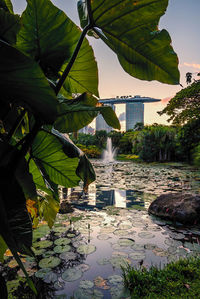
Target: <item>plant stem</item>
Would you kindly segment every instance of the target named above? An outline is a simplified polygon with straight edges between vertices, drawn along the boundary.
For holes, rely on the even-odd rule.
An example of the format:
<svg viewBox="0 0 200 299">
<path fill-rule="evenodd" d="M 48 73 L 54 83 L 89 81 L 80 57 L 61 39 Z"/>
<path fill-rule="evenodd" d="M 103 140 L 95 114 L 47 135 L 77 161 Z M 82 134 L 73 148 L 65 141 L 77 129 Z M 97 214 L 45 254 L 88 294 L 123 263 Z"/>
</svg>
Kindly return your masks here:
<svg viewBox="0 0 200 299">
<path fill-rule="evenodd" d="M 80 49 L 85 36 L 86 35 L 88 30 L 92 28 L 90 24 L 88 24 L 83 30 L 80 37 L 75 49 L 68 64 L 67 65 L 62 75 L 55 88 L 55 91 L 56 95 L 58 94 L 63 84 L 71 69 L 75 61 Z"/>
</svg>

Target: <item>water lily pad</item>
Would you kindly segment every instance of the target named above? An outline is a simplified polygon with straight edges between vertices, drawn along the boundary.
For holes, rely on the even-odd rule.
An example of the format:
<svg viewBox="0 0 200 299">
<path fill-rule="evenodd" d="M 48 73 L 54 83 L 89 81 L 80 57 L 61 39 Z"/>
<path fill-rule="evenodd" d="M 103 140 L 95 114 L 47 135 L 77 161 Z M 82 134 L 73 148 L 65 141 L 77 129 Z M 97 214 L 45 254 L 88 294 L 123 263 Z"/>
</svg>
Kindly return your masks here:
<svg viewBox="0 0 200 299">
<path fill-rule="evenodd" d="M 115 286 L 110 289 L 111 298 L 114 299 L 121 299 L 121 298 L 125 299 L 128 298 L 126 299 L 130 298 L 130 293 L 127 288 L 126 290 L 121 283 L 121 286 L 120 284 L 116 286 Z"/>
<path fill-rule="evenodd" d="M 136 243 L 132 245 L 131 248 L 136 251 L 139 251 L 144 250 L 144 245 L 140 244 L 136 244 Z"/>
<path fill-rule="evenodd" d="M 68 233 L 67 236 L 69 238 L 74 238 L 76 235 L 72 233 Z"/>
<path fill-rule="evenodd" d="M 64 246 L 60 245 L 56 245 L 58 246 L 55 246 L 53 250 L 54 250 L 55 253 L 61 253 L 70 251 L 71 247 L 70 245 L 62 245 Z"/>
<path fill-rule="evenodd" d="M 39 270 L 35 273 L 36 278 L 37 277 L 40 278 L 44 278 L 47 274 L 48 273 L 52 270 L 49 268 L 43 268 Z"/>
<path fill-rule="evenodd" d="M 42 225 L 40 226 L 36 229 L 33 230 L 33 241 L 43 237 L 47 234 L 49 233 L 50 229 L 48 225 Z"/>
<path fill-rule="evenodd" d="M 42 240 L 44 241 L 40 241 L 33 243 L 33 247 L 36 248 L 47 248 L 52 246 L 53 242 L 49 240 Z"/>
<path fill-rule="evenodd" d="M 67 228 L 63 226 L 59 226 L 61 227 L 54 227 L 53 230 L 55 233 L 63 233 L 67 231 Z"/>
<path fill-rule="evenodd" d="M 130 225 L 121 223 L 119 226 L 119 229 L 124 230 L 128 230 L 132 228 L 132 226 Z"/>
<path fill-rule="evenodd" d="M 82 280 L 80 283 L 79 287 L 83 289 L 88 289 L 93 288 L 94 284 L 92 281 L 86 280 Z"/>
<path fill-rule="evenodd" d="M 55 252 L 51 250 L 47 251 L 46 251 L 41 255 L 45 258 L 49 257 L 55 254 Z"/>
<path fill-rule="evenodd" d="M 67 245 L 72 241 L 70 239 L 66 238 L 58 238 L 60 239 L 56 239 L 54 242 L 55 245 Z"/>
<path fill-rule="evenodd" d="M 77 248 L 77 252 L 81 254 L 85 254 L 86 255 L 91 254 L 96 251 L 96 247 L 93 245 L 81 245 Z"/>
<path fill-rule="evenodd" d="M 101 234 L 96 237 L 100 240 L 107 240 L 111 237 L 106 234 Z"/>
<path fill-rule="evenodd" d="M 64 261 L 75 260 L 77 256 L 76 253 L 72 252 L 64 252 L 60 254 L 60 258 L 66 260 Z"/>
<path fill-rule="evenodd" d="M 103 294 L 98 290 L 96 289 L 92 290 L 94 289 L 84 289 L 80 288 L 76 290 L 75 289 L 74 295 L 74 299 L 99 299 L 103 298 Z"/>
<path fill-rule="evenodd" d="M 112 256 L 120 256 L 128 258 L 128 253 L 125 252 L 115 251 L 113 253 L 112 251 Z"/>
<path fill-rule="evenodd" d="M 83 271 L 81 272 L 85 272 L 89 270 L 90 268 L 91 267 L 87 264 L 81 264 L 76 267 L 77 269 Z"/>
<path fill-rule="evenodd" d="M 100 231 L 101 234 L 105 234 L 103 233 L 107 234 L 112 233 L 116 230 L 115 229 L 114 227 L 109 227 L 111 226 L 108 227 L 104 226 L 106 227 L 102 227 Z"/>
<path fill-rule="evenodd" d="M 58 280 L 58 276 L 53 272 L 52 271 L 48 272 L 44 278 L 44 281 L 47 283 L 53 283 L 57 281 Z"/>
<path fill-rule="evenodd" d="M 143 232 L 145 231 L 138 233 L 138 236 L 141 237 L 139 238 L 150 239 L 155 237 L 155 235 L 149 232 Z"/>
<path fill-rule="evenodd" d="M 123 236 L 128 234 L 129 233 L 121 229 L 118 229 L 116 230 L 112 233 L 118 236 Z"/>
<path fill-rule="evenodd" d="M 68 282 L 76 281 L 77 280 L 82 277 L 83 273 L 82 271 L 76 268 L 70 268 L 64 271 L 66 272 L 63 272 L 62 277 L 62 279 Z"/>
<path fill-rule="evenodd" d="M 108 276 L 108 280 L 110 284 L 117 285 L 120 283 L 122 283 L 123 279 L 121 276 L 117 275 L 110 275 L 112 276 Z"/>
<path fill-rule="evenodd" d="M 129 254 L 129 257 L 134 260 L 137 261 L 145 259 L 145 255 L 144 251 L 139 252 L 138 250 L 137 252 L 133 252 Z"/>
<path fill-rule="evenodd" d="M 60 263 L 61 262 L 60 258 L 56 257 L 48 257 L 50 258 L 45 258 L 40 260 L 39 265 L 40 268 L 52 268 L 57 267 Z"/>
<path fill-rule="evenodd" d="M 39 256 L 45 253 L 45 249 L 37 249 L 33 248 L 33 251 L 36 256 Z"/>
<path fill-rule="evenodd" d="M 110 264 L 110 262 L 109 258 L 100 258 L 102 259 L 98 259 L 97 262 L 99 265 L 105 265 Z"/>
<path fill-rule="evenodd" d="M 147 244 L 145 244 L 144 247 L 146 250 L 152 250 L 157 247 L 157 245 L 149 243 Z"/>
<path fill-rule="evenodd" d="M 131 264 L 131 261 L 129 259 L 122 257 L 113 257 L 110 259 L 110 263 L 111 263 L 113 267 L 121 269 L 119 268 L 124 267 L 125 267 L 129 264 Z"/>
<path fill-rule="evenodd" d="M 162 248 L 157 247 L 153 249 L 153 253 L 157 256 L 163 257 L 168 256 L 168 252 L 162 249 Z"/>
<path fill-rule="evenodd" d="M 178 240 L 183 240 L 185 237 L 185 235 L 181 233 L 170 233 L 170 235 L 173 239 Z"/>
<path fill-rule="evenodd" d="M 132 246 L 133 245 L 135 241 L 130 239 L 122 238 L 118 240 L 118 244 L 123 247 L 125 247 Z"/>
</svg>

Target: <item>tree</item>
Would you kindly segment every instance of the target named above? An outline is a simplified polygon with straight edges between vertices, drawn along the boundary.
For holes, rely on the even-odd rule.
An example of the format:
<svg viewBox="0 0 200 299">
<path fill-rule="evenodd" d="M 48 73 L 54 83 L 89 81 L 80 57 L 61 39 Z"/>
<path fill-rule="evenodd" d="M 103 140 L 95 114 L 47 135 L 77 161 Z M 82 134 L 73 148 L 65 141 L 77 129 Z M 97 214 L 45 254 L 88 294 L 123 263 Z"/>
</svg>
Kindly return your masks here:
<svg viewBox="0 0 200 299">
<path fill-rule="evenodd" d="M 14 14 L 11 0 L 0 0 L 0 86 L 1 90 L 0 129 L 0 154 L 1 158 L 0 169 L 2 176 L 0 183 L 0 252 L 1 259 L 5 250 L 8 246 L 25 274 L 32 290 L 36 293 L 36 289 L 29 278 L 17 252 L 31 254 L 32 234 L 32 223 L 26 208 L 26 204 L 31 201 L 31 205 L 38 211 L 42 207 L 44 217 L 52 227 L 59 205 L 58 186 L 71 187 L 77 185 L 81 178 L 84 182 L 84 189 L 96 178 L 92 166 L 85 155 L 74 145 L 68 137 L 62 134 L 76 131 L 90 123 L 100 112 L 108 125 L 117 129 L 121 128 L 112 107 L 103 107 L 98 101 L 98 75 L 97 66 L 92 49 L 85 37 L 87 33 L 103 40 L 117 55 L 121 65 L 130 75 L 143 80 L 157 80 L 164 83 L 173 84 L 179 84 L 178 60 L 171 45 L 171 40 L 167 31 L 157 29 L 157 24 L 167 8 L 168 0 L 159 1 L 145 0 L 102 1 L 96 0 L 78 1 L 78 7 L 82 31 L 59 9 L 48 0 L 27 0 L 27 6 L 21 17 Z M 26 231 L 26 240 L 23 236 Z M 34 219 L 35 225 L 38 220 Z"/>
<path fill-rule="evenodd" d="M 167 114 L 169 117 L 168 121 L 172 121 L 174 125 L 182 125 L 190 121 L 194 120 L 194 121 L 199 119 L 200 117 L 200 80 L 197 81 L 192 83 L 192 84 L 178 92 L 169 102 L 167 105 L 162 111 L 158 112 L 159 115 Z"/>
</svg>

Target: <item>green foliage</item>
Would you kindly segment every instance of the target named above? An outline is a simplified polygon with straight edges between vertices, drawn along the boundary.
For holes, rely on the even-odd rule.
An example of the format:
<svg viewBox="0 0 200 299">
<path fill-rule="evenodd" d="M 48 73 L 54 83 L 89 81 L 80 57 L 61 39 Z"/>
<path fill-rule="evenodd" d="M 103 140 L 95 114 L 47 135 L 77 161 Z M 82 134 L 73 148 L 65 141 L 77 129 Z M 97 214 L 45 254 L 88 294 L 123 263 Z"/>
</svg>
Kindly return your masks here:
<svg viewBox="0 0 200 299">
<path fill-rule="evenodd" d="M 101 156 L 101 152 L 98 147 L 97 147 L 94 145 L 84 146 L 86 145 L 81 144 L 77 144 L 80 149 L 90 158 L 100 158 Z"/>
<path fill-rule="evenodd" d="M 148 271 L 146 268 L 142 267 L 139 269 L 132 268 L 131 266 L 127 266 L 127 268 L 123 268 L 123 274 L 125 287 L 129 289 L 131 293 L 131 298 L 195 298 L 199 296 L 200 286 L 199 288 L 200 276 L 200 259 L 196 258 L 197 259 L 190 259 L 180 260 L 176 262 L 169 264 L 162 269 L 151 267 Z"/>
<path fill-rule="evenodd" d="M 157 80 L 164 83 L 173 84 L 179 84 L 179 73 L 177 69 L 178 61 L 177 57 L 171 45 L 171 38 L 166 30 L 159 31 L 157 27 L 160 17 L 164 14 L 168 4 L 168 0 L 159 1 L 145 0 L 140 1 L 130 0 L 119 1 L 117 0 L 110 1 L 90 0 L 86 1 L 80 0 L 78 5 L 79 11 L 79 16 L 81 20 L 81 24 L 84 28 L 88 20 L 91 21 L 93 29 L 96 35 L 102 39 L 117 55 L 120 63 L 126 72 L 137 78 L 145 80 Z"/>
<path fill-rule="evenodd" d="M 76 186 L 82 178 L 85 191 L 89 184 L 96 179 L 92 165 L 88 160 L 86 155 L 72 143 L 70 139 L 54 129 L 55 128 L 64 133 L 76 131 L 91 122 L 100 112 L 108 125 L 120 129 L 119 122 L 111 107 L 105 107 L 93 96 L 98 96 L 98 73 L 93 51 L 85 37 L 87 33 L 100 36 L 117 55 L 124 69 L 130 74 L 138 78 L 176 84 L 180 81 L 177 66 L 177 58 L 170 44 L 170 39 L 168 34 L 165 30 L 157 31 L 157 23 L 167 7 L 167 0 L 161 2 L 145 0 L 139 2 L 134 0 L 119 2 L 115 0 L 112 4 L 107 0 L 103 2 L 96 0 L 86 2 L 89 13 L 88 24 L 82 31 L 59 9 L 52 4 L 50 0 L 28 0 L 26 8 L 21 17 L 13 13 L 11 0 L 0 0 L 0 87 L 1 91 L 0 128 L 0 168 L 3 178 L 0 182 L 0 225 L 1 245 L 5 250 L 5 242 L 25 274 L 32 290 L 36 293 L 35 288 L 26 271 L 16 251 L 25 251 L 31 253 L 30 248 L 32 240 L 31 222 L 26 207 L 27 202 L 33 218 L 44 217 L 51 227 L 53 224 L 59 203 L 58 189 L 59 185 L 66 187 Z M 103 147 L 107 134 L 101 132 L 95 135 L 99 147 Z M 80 2 L 83 18 L 86 11 Z"/>
<path fill-rule="evenodd" d="M 194 165 L 198 166 L 199 168 L 200 166 L 200 143 L 199 145 L 195 147 L 193 153 L 193 157 Z"/>
<path fill-rule="evenodd" d="M 162 111 L 158 112 L 159 114 L 160 115 L 167 114 L 169 117 L 168 121 L 173 121 L 173 124 L 177 124 L 181 125 L 194 120 L 194 121 L 199 119 L 200 118 L 199 114 L 200 108 L 200 80 L 198 80 L 193 83 L 186 88 L 185 88 L 180 91 L 171 99 L 167 105 Z"/>
<path fill-rule="evenodd" d="M 192 159 L 193 149 L 199 144 L 200 140 L 200 117 L 199 119 L 190 121 L 179 129 L 178 138 L 180 145 L 180 155 L 189 162 L 191 162 Z"/>
</svg>

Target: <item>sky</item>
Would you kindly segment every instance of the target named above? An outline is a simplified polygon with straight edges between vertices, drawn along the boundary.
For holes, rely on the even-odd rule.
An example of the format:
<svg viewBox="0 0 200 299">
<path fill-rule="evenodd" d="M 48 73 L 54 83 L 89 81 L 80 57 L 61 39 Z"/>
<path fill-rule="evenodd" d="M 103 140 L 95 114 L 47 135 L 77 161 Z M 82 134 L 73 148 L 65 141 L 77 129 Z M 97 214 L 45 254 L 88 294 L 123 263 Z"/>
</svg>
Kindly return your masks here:
<svg viewBox="0 0 200 299">
<path fill-rule="evenodd" d="M 132 77 L 123 70 L 118 61 L 116 54 L 109 49 L 103 42 L 103 41 L 88 37 L 89 42 L 93 48 L 95 56 L 97 61 L 99 73 L 99 90 L 100 98 L 109 98 L 124 95 L 138 95 L 162 99 L 162 101 L 158 103 L 145 104 L 144 120 L 145 124 L 159 123 L 160 124 L 167 124 L 167 119 L 166 115 L 160 116 L 156 113 L 165 107 L 170 98 L 174 96 L 181 88 L 180 86 L 160 83 L 156 81 L 144 81 Z M 179 70 L 181 75 L 180 82 L 185 88 L 186 86 L 185 75 L 188 71 L 193 73 L 200 72 L 200 38 L 199 34 L 200 22 L 199 11 L 200 13 L 200 0 L 169 0 L 169 4 L 165 15 L 161 17 L 159 24 L 159 29 L 166 29 L 169 33 L 171 37 L 174 50 L 177 53 L 179 61 Z M 79 25 L 78 13 L 76 8 L 77 0 L 53 0 L 52 2 L 61 9 L 78 25 Z M 26 4 L 26 0 L 12 0 L 15 13 L 21 13 L 25 8 Z M 117 114 L 123 113 L 125 108 L 124 105 L 117 105 L 116 110 Z"/>
</svg>

